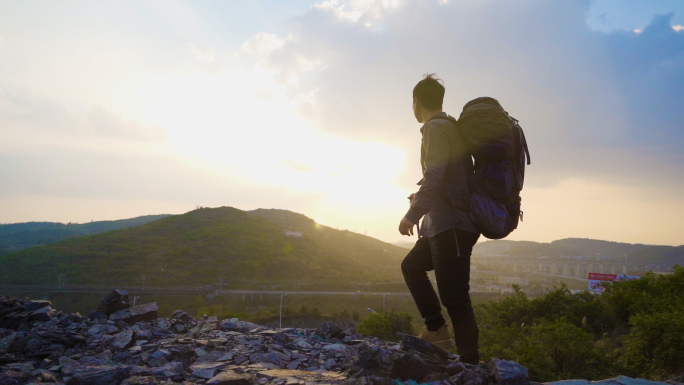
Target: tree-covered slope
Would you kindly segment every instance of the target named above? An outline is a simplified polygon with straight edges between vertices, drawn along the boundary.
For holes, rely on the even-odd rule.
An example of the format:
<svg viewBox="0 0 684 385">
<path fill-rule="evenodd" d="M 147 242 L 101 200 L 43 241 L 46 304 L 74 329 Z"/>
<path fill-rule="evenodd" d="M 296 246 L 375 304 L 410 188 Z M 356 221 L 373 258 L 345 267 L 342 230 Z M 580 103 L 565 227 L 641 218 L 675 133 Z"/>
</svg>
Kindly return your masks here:
<svg viewBox="0 0 684 385">
<path fill-rule="evenodd" d="M 0 224 L 0 254 L 24 249 L 29 247 L 49 244 L 72 238 L 137 226 L 169 216 L 166 214 L 159 215 L 150 215 L 121 220 L 101 221 L 79 224 L 70 223 L 66 224 L 53 222 L 33 222 L 9 224 Z"/>
<path fill-rule="evenodd" d="M 225 283 L 254 282 L 292 282 L 297 279 L 336 282 L 383 281 L 400 279 L 400 261 L 405 255 L 405 250 L 366 236 L 347 231 L 341 231 L 319 225 L 302 215 L 280 210 L 258 210 L 252 213 L 228 207 L 210 209 L 200 209 L 181 215 L 171 216 L 136 227 L 72 239 L 46 246 L 36 247 L 0 256 L 0 283 L 25 284 L 56 283 L 59 275 L 66 274 L 69 284 L 108 285 L 141 285 L 144 279 L 145 285 L 164 286 L 189 286 L 213 284 L 222 279 Z M 284 234 L 285 229 L 303 231 L 304 237 L 289 237 Z"/>
</svg>

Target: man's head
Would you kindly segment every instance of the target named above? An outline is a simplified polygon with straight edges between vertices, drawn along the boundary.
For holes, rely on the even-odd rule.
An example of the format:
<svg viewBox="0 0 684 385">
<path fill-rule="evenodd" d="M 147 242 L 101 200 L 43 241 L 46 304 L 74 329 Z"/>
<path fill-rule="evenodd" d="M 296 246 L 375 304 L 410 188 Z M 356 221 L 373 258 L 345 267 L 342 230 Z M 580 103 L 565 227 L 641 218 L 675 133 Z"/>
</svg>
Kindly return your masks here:
<svg viewBox="0 0 684 385">
<path fill-rule="evenodd" d="M 435 73 L 428 73 L 430 74 L 425 74 L 423 79 L 417 83 L 413 90 L 413 106 L 414 114 L 419 123 L 423 123 L 436 112 L 441 112 L 442 108 L 445 91 L 442 80 L 436 77 Z"/>
</svg>

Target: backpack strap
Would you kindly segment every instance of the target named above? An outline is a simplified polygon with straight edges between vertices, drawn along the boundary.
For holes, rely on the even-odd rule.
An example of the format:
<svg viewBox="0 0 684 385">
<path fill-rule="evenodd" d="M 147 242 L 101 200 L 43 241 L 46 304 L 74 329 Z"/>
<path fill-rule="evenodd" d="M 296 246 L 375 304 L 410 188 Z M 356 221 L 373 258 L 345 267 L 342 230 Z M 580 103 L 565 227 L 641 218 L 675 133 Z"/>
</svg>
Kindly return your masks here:
<svg viewBox="0 0 684 385">
<path fill-rule="evenodd" d="M 529 165 L 531 164 L 531 160 L 529 151 L 528 147 L 522 127 L 520 127 L 520 132 L 524 150 L 527 158 L 527 165 Z"/>
<path fill-rule="evenodd" d="M 457 124 L 457 120 L 453 117 L 449 115 L 445 116 L 434 116 L 429 119 L 426 123 L 433 120 L 437 120 L 439 119 L 444 120 L 448 120 L 454 123 L 455 124 Z"/>
<path fill-rule="evenodd" d="M 527 161 L 527 165 L 531 165 L 531 160 L 529 151 L 524 132 L 522 128 L 519 124 L 518 120 L 510 116 L 509 117 L 513 123 L 520 131 L 521 139 L 522 143 L 522 147 L 526 155 Z"/>
</svg>

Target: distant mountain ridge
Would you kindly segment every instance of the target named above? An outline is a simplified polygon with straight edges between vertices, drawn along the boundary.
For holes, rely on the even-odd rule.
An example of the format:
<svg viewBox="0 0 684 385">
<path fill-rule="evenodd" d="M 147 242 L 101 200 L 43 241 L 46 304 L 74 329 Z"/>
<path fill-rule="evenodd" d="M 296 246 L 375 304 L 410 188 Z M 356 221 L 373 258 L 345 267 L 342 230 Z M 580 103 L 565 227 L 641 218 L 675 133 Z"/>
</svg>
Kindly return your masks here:
<svg viewBox="0 0 684 385">
<path fill-rule="evenodd" d="M 161 214 L 159 215 L 149 215 L 120 220 L 102 221 L 98 221 L 80 224 L 51 222 L 32 222 L 8 224 L 0 224 L 0 254 L 3 254 L 24 249 L 29 247 L 45 245 L 65 240 L 71 238 L 95 234 L 137 226 L 169 216 L 169 214 Z"/>
<path fill-rule="evenodd" d="M 473 255 L 504 255 L 537 257 L 546 256 L 551 257 L 574 256 L 602 256 L 621 261 L 627 260 L 632 263 L 675 264 L 684 264 L 684 245 L 679 246 L 648 245 L 623 243 L 582 238 L 568 238 L 546 243 L 526 241 L 513 241 L 501 240 L 481 242 L 474 246 Z"/>
<path fill-rule="evenodd" d="M 337 230 L 317 224 L 303 215 L 284 210 L 264 209 L 245 211 L 229 207 L 199 209 L 180 215 L 173 215 L 139 226 L 67 240 L 46 246 L 34 247 L 0 256 L 0 284 L 55 284 L 59 275 L 66 274 L 68 284 L 111 285 L 185 286 L 213 284 L 219 281 L 230 284 L 247 280 L 270 283 L 287 282 L 290 288 L 297 280 L 342 281 L 346 282 L 375 281 L 396 281 L 401 279 L 400 263 L 405 254 L 405 250 L 373 238 L 348 231 Z M 302 237 L 287 236 L 285 229 L 303 233 Z"/>
</svg>

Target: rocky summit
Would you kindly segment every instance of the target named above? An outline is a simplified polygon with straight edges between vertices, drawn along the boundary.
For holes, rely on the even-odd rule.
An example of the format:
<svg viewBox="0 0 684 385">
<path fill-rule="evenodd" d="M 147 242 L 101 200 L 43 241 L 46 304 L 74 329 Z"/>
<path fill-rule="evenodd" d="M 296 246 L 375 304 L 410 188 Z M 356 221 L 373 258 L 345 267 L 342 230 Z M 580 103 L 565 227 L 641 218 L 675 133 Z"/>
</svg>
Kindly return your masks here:
<svg viewBox="0 0 684 385">
<path fill-rule="evenodd" d="M 355 333 L 355 329 L 344 330 L 333 323 L 325 323 L 314 329 L 285 328 L 276 330 L 237 319 L 219 320 L 215 317 L 195 319 L 183 311 L 175 311 L 171 318 L 158 318 L 156 303 L 130 307 L 125 290 L 109 293 L 98 309 L 85 318 L 79 314 L 65 314 L 54 309 L 49 301 L 24 301 L 0 296 L 0 385 L 49 383 L 74 385 L 143 384 L 184 384 L 233 385 L 266 384 L 289 385 L 318 383 L 356 385 L 416 385 L 420 383 L 435 385 L 532 385 L 524 367 L 514 362 L 495 359 L 487 363 L 472 365 L 461 363 L 458 357 L 416 337 L 405 335 L 400 343 L 388 342 Z M 577 380 L 555 382 L 554 385 L 641 385 L 658 384 L 647 380 L 619 377 L 601 382 Z"/>
</svg>

